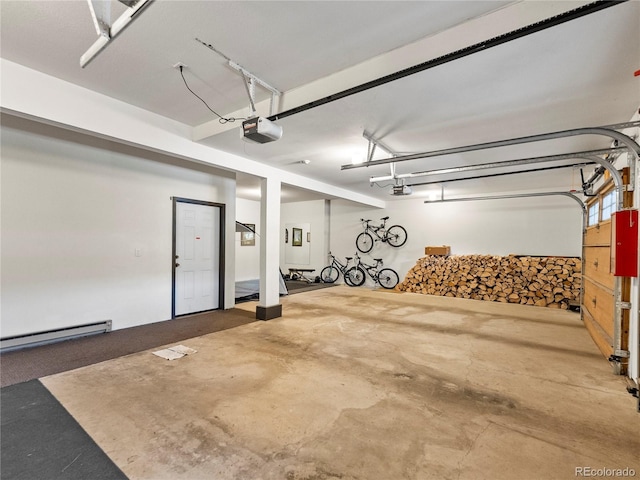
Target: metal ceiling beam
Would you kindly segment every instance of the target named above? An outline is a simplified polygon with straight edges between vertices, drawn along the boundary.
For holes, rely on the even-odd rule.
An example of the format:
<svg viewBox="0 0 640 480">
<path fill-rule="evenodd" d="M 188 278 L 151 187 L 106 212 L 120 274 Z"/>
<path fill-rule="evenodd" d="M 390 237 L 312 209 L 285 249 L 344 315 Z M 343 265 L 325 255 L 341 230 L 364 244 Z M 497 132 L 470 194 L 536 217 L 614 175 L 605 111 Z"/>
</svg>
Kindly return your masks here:
<svg viewBox="0 0 640 480">
<path fill-rule="evenodd" d="M 373 160 L 365 164 L 349 165 L 342 165 L 341 170 L 344 170 L 381 165 L 393 162 L 398 162 L 442 156 L 454 154 L 522 144 L 570 137 L 584 135 L 601 135 L 609 137 L 617 141 L 628 148 L 632 152 L 636 159 L 640 159 L 640 146 L 632 139 L 626 135 L 616 131 L 613 129 L 621 129 L 640 125 L 640 121 L 622 123 L 599 127 L 580 128 L 535 135 L 469 145 L 394 157 L 380 160 Z"/>
<path fill-rule="evenodd" d="M 111 22 L 110 17 L 111 9 L 110 0 L 87 0 L 94 25 L 97 34 L 101 36 L 109 37 L 109 30 Z"/>
<path fill-rule="evenodd" d="M 462 181 L 466 181 L 479 179 L 490 178 L 520 174 L 531 173 L 546 171 L 595 165 L 595 162 L 583 162 L 579 163 L 575 163 L 564 165 L 534 169 L 530 169 L 490 174 L 459 178 L 442 180 L 437 180 L 426 182 L 412 183 L 406 185 L 411 187 L 418 186 L 436 185 L 446 183 L 450 183 Z"/>
<path fill-rule="evenodd" d="M 386 151 L 386 152 L 394 157 L 398 156 L 400 154 L 389 147 L 384 143 L 372 135 L 365 131 L 363 133 L 363 137 L 370 142 Z"/>
<path fill-rule="evenodd" d="M 558 192 L 539 192 L 516 194 L 493 195 L 489 196 L 482 196 L 466 197 L 446 199 L 426 200 L 424 202 L 425 204 L 434 203 L 442 203 L 459 202 L 485 200 L 497 200 L 506 199 L 523 198 L 547 196 L 566 196 L 576 201 L 584 212 L 586 212 L 586 207 L 581 199 L 576 194 L 584 193 L 581 191 L 570 191 L 568 192 L 560 191 Z"/>
<path fill-rule="evenodd" d="M 141 0 L 121 3 L 128 4 L 133 4 L 119 18 L 114 21 L 112 25 L 109 24 L 110 12 L 109 13 L 110 2 L 102 0 L 88 0 L 90 11 L 99 37 L 94 43 L 80 58 L 80 65 L 83 69 L 117 36 L 131 23 L 142 10 L 151 4 L 155 0 Z"/>
<path fill-rule="evenodd" d="M 587 216 L 588 212 L 586 206 L 580 198 L 575 194 L 582 194 L 582 191 L 571 191 L 567 192 L 561 191 L 556 192 L 539 192 L 516 194 L 493 195 L 489 196 L 482 196 L 466 197 L 449 199 L 425 200 L 424 204 L 437 203 L 447 203 L 471 201 L 494 200 L 499 200 L 521 198 L 541 197 L 550 196 L 564 196 L 572 199 L 577 202 L 581 209 L 582 213 L 582 231 L 585 231 L 587 224 Z"/>
<path fill-rule="evenodd" d="M 374 183 L 380 181 L 384 181 L 435 175 L 442 174 L 476 171 L 495 168 L 534 164 L 560 160 L 577 159 L 581 158 L 598 164 L 610 173 L 613 180 L 616 193 L 616 199 L 615 210 L 617 211 L 623 208 L 623 180 L 619 172 L 610 161 L 600 158 L 598 154 L 620 153 L 628 149 L 624 147 L 614 147 L 614 148 L 542 157 L 534 157 L 525 159 L 506 161 L 464 166 L 407 174 L 382 177 L 372 177 L 369 182 Z"/>
<path fill-rule="evenodd" d="M 570 191 L 566 192 L 562 191 L 556 192 L 537 192 L 517 194 L 508 194 L 500 195 L 482 196 L 466 197 L 449 199 L 427 200 L 424 201 L 425 204 L 434 203 L 446 203 L 472 201 L 491 200 L 497 200 L 521 198 L 525 198 L 551 196 L 564 196 L 572 199 L 577 202 L 581 209 L 582 213 L 582 230 L 585 231 L 587 224 L 587 210 L 586 206 L 580 198 L 575 194 L 581 194 L 585 192 L 581 191 Z"/>
<path fill-rule="evenodd" d="M 228 59 L 228 66 L 234 70 L 238 71 L 243 77 L 249 98 L 251 106 L 252 116 L 256 114 L 256 109 L 254 101 L 254 92 L 249 90 L 247 83 L 251 86 L 256 83 L 271 93 L 270 111 L 269 114 L 272 115 L 278 104 L 278 100 L 282 94 L 282 92 L 274 87 L 273 87 L 247 70 L 243 67 L 232 60 Z M 202 43 L 207 46 L 204 42 L 200 41 Z"/>
<path fill-rule="evenodd" d="M 515 166 L 566 160 L 572 160 L 578 158 L 584 158 L 588 157 L 589 160 L 598 155 L 603 155 L 611 153 L 621 153 L 628 150 L 626 147 L 615 147 L 613 148 L 601 149 L 548 156 L 536 157 L 521 159 L 480 164 L 462 166 L 426 171 L 404 174 L 398 174 L 393 178 L 388 176 L 370 177 L 370 183 L 392 180 L 392 179 L 411 178 L 457 173 Z"/>
<path fill-rule="evenodd" d="M 623 199 L 624 183 L 621 175 L 612 163 L 599 157 L 591 155 L 586 155 L 581 157 L 582 158 L 593 161 L 593 162 L 597 163 L 610 173 L 614 183 L 614 187 L 616 191 L 616 200 L 615 211 L 620 211 L 623 207 Z"/>
</svg>

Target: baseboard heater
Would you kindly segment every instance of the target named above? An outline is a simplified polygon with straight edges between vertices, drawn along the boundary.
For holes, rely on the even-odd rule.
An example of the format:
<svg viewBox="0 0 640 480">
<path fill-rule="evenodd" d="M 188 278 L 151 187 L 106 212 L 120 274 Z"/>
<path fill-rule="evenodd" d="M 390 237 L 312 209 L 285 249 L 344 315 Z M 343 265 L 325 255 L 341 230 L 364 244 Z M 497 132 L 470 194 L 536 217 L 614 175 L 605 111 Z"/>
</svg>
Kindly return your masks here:
<svg viewBox="0 0 640 480">
<path fill-rule="evenodd" d="M 22 335 L 3 338 L 0 339 L 0 352 L 46 344 L 83 336 L 109 332 L 112 328 L 112 319 L 104 321 L 76 326 Z"/>
</svg>

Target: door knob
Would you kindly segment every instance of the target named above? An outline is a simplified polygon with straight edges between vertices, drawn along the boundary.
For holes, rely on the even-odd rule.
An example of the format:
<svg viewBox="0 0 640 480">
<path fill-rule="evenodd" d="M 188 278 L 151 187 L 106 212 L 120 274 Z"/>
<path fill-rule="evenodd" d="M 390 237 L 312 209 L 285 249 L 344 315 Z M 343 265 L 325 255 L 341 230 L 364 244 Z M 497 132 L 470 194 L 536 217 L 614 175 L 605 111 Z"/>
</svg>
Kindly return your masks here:
<svg viewBox="0 0 640 480">
<path fill-rule="evenodd" d="M 180 265 L 181 264 L 177 263 L 176 262 L 175 267 L 179 267 Z"/>
</svg>

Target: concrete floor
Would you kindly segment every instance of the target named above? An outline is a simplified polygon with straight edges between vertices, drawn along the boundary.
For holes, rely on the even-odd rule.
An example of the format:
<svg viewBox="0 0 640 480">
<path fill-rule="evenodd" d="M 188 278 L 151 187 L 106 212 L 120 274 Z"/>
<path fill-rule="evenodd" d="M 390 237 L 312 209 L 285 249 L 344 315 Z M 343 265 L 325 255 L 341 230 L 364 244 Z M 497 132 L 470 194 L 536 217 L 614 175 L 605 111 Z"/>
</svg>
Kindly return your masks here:
<svg viewBox="0 0 640 480">
<path fill-rule="evenodd" d="M 131 479 L 342 479 L 576 479 L 576 468 L 633 468 L 640 476 L 640 417 L 621 377 L 614 376 L 574 312 L 340 286 L 283 298 L 284 318 L 259 322 L 181 342 L 199 352 L 172 362 L 144 352 L 45 378 L 43 382 L 115 462 Z M 254 302 L 239 307 L 254 310 Z"/>
</svg>

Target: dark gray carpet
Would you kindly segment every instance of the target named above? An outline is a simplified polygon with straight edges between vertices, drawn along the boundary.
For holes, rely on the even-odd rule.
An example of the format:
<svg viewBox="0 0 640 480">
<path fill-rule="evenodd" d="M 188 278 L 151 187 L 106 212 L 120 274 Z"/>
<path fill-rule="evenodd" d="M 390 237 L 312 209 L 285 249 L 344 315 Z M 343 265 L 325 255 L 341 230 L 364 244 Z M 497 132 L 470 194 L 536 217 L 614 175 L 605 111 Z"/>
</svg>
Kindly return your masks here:
<svg viewBox="0 0 640 480">
<path fill-rule="evenodd" d="M 2 353 L 0 357 L 0 386 L 6 386 L 78 368 L 164 345 L 246 324 L 255 321 L 255 313 L 235 309 L 221 310 L 164 321 L 61 342 Z"/>
<path fill-rule="evenodd" d="M 1 455 L 0 478 L 10 480 L 111 480 L 127 479 L 123 472 L 118 468 L 64 408 L 37 379 L 0 389 L 1 427 L 0 447 Z"/>
<path fill-rule="evenodd" d="M 285 283 L 290 294 L 294 294 L 319 289 L 332 287 L 338 284 L 324 283 L 309 283 L 304 281 L 294 280 L 289 280 Z"/>
</svg>

